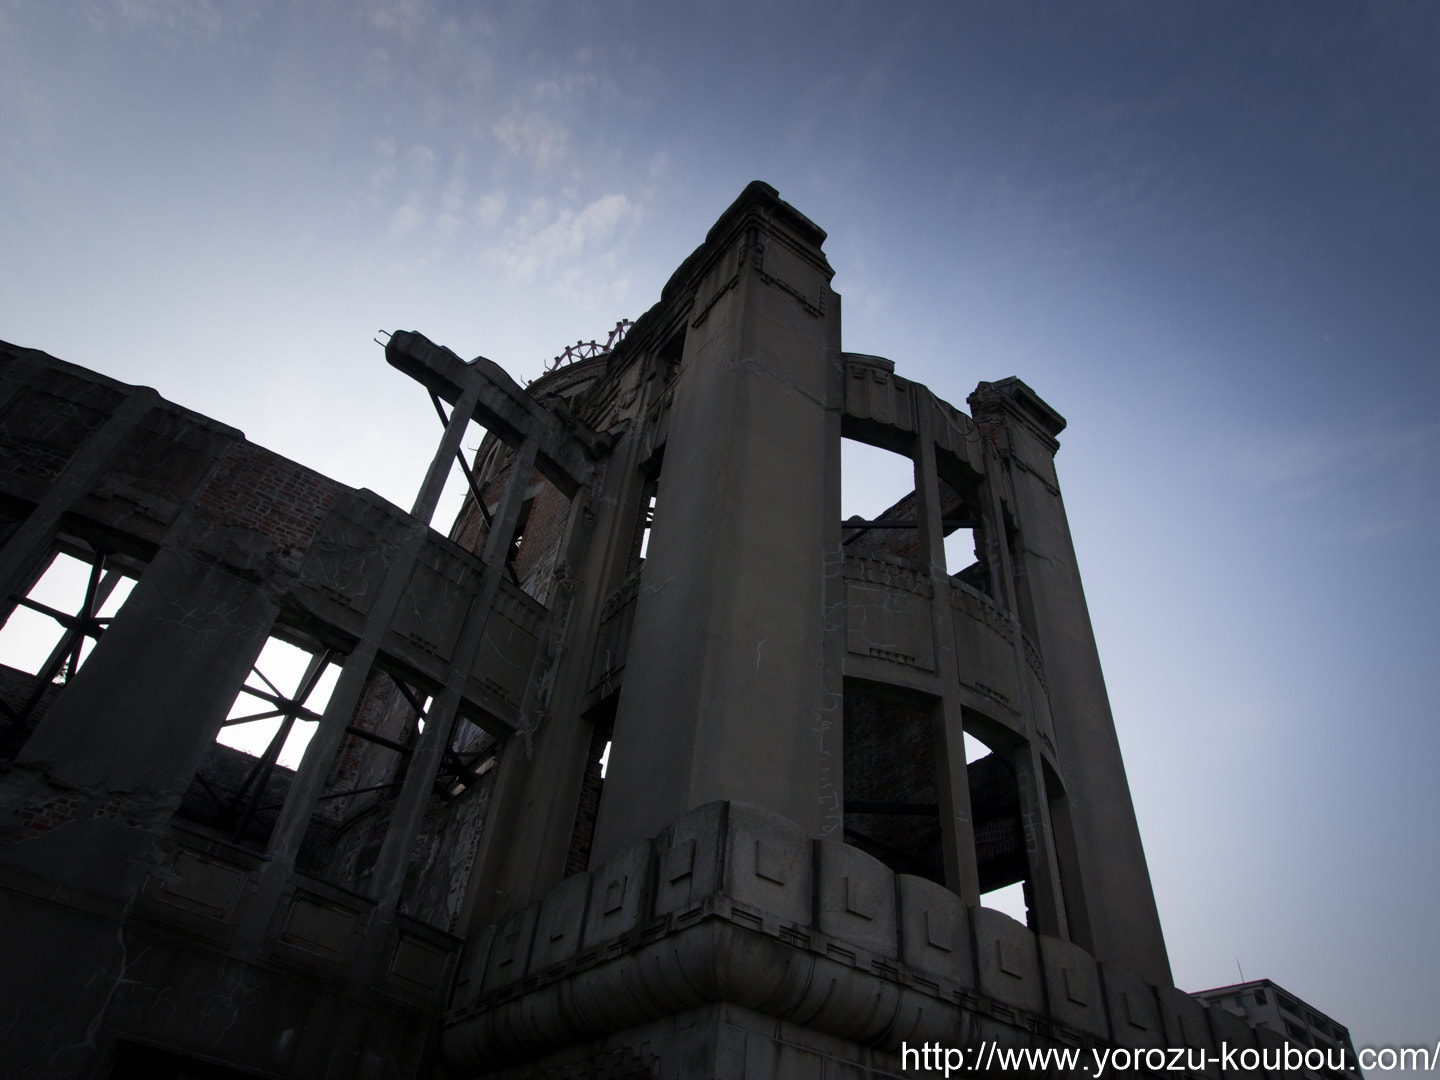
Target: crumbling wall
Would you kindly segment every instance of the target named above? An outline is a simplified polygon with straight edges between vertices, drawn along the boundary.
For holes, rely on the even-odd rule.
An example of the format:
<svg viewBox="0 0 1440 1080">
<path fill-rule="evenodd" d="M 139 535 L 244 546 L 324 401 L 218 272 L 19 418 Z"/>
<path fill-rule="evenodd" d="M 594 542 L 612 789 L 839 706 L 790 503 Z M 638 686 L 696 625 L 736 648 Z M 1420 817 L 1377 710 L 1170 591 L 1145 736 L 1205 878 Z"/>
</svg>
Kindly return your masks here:
<svg viewBox="0 0 1440 1080">
<path fill-rule="evenodd" d="M 0 565 L 12 609 L 59 549 L 111 560 L 137 583 L 85 662 L 45 690 L 24 726 L 9 725 L 15 761 L 0 773 L 0 922 L 31 929 L 10 945 L 7 967 L 22 975 L 0 989 L 0 1012 L 15 1021 L 0 1032 L 0 1058 L 19 1071 L 98 1075 L 123 1045 L 167 1045 L 178 1061 L 195 1052 L 269 1075 L 309 1077 L 330 1070 L 403 1076 L 420 1066 L 459 943 L 449 933 L 462 906 L 489 800 L 500 741 L 518 727 L 521 706 L 549 656 L 543 608 L 504 583 L 478 659 L 458 692 L 462 723 L 412 836 L 398 908 L 379 917 L 361 857 L 381 839 L 417 728 L 413 709 L 384 684 L 391 672 L 424 699 L 453 679 L 451 656 L 483 571 L 478 561 L 371 493 L 351 489 L 245 441 L 240 433 L 135 389 L 28 350 L 0 345 Z M 297 772 L 276 764 L 239 835 L 228 794 L 254 773 L 256 758 L 213 741 L 254 661 L 270 635 L 349 664 L 387 576 L 399 567 L 400 615 L 374 629 L 373 693 L 340 720 L 355 729 Z M 36 676 L 0 669 L 0 703 L 12 709 L 39 685 Z M 309 828 L 287 853 L 286 814 Z M 519 663 L 490 671 L 499 652 Z"/>
</svg>

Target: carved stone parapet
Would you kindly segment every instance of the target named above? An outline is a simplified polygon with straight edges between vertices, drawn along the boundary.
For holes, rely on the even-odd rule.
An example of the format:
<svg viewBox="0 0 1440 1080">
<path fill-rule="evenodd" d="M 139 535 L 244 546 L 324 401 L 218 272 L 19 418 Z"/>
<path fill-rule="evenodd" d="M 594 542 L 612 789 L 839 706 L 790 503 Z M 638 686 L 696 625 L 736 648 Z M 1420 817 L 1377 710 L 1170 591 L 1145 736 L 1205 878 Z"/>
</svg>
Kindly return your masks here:
<svg viewBox="0 0 1440 1080">
<path fill-rule="evenodd" d="M 596 870 L 566 880 L 544 899 L 473 937 L 441 1041 L 447 1069 L 466 1076 L 512 1066 L 715 1003 L 729 1003 L 889 1054 L 928 1041 L 967 1047 L 988 1039 L 1002 1046 L 1136 1044 L 1133 1022 L 1112 1038 L 1105 1002 L 1123 997 L 1131 1016 L 1148 1025 L 1160 1012 L 1159 991 L 1128 971 L 1099 966 L 1079 945 L 1034 933 L 998 911 L 965 907 L 956 895 L 926 879 L 897 874 L 853 846 L 813 840 L 781 815 L 748 804 L 721 802 L 695 809 L 652 840 L 631 845 Z"/>
<path fill-rule="evenodd" d="M 881 555 L 847 553 L 845 557 L 844 575 L 847 580 L 858 581 L 913 593 L 928 599 L 934 596 L 934 587 L 929 574 L 924 572 L 913 561 Z"/>
</svg>

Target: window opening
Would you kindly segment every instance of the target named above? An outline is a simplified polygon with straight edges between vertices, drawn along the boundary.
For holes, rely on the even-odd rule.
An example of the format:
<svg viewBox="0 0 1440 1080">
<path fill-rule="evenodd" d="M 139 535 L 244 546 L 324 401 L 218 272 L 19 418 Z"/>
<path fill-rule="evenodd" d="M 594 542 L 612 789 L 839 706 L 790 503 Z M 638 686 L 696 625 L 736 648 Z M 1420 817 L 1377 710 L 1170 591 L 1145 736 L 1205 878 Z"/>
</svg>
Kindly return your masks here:
<svg viewBox="0 0 1440 1080">
<path fill-rule="evenodd" d="M 683 326 L 671 336 L 657 354 L 657 368 L 661 371 L 664 383 L 668 385 L 677 375 L 682 361 L 685 338 L 685 330 Z"/>
<path fill-rule="evenodd" d="M 528 498 L 523 501 L 512 536 L 507 556 L 507 562 L 513 566 L 519 556 L 521 548 L 525 538 L 525 533 L 534 504 L 534 498 Z"/>
<path fill-rule="evenodd" d="M 493 736 L 468 719 L 458 718 L 436 783 L 450 799 L 458 798 L 496 765 L 498 742 Z"/>
<path fill-rule="evenodd" d="M 841 509 L 842 519 L 858 515 L 867 520 L 874 519 L 906 493 L 912 493 L 915 485 L 913 461 L 908 456 L 849 438 L 841 438 Z"/>
<path fill-rule="evenodd" d="M 436 790 L 450 798 L 458 797 L 495 765 L 497 743 L 494 737 L 469 720 L 457 717 L 436 778 Z M 424 732 L 433 697 L 422 697 L 406 683 L 386 672 L 386 679 L 413 713 L 413 718 L 407 725 L 410 742 L 396 741 L 369 729 L 350 724 L 346 729 L 347 734 L 402 755 L 401 767 L 394 781 L 374 787 L 329 793 L 324 798 L 333 799 L 399 787 L 404 783 L 404 767 L 413 751 L 413 740 Z"/>
<path fill-rule="evenodd" d="M 861 686 L 845 686 L 843 717 L 844 841 L 868 853 L 898 873 L 915 874 L 944 884 L 942 840 L 933 735 L 933 705 L 890 695 Z"/>
<path fill-rule="evenodd" d="M 30 674 L 45 676 L 44 681 L 63 681 L 76 672 L 130 593 L 134 583 L 116 563 L 116 557 L 102 551 L 93 551 L 83 559 L 59 551 L 25 596 L 12 598 L 13 609 L 0 632 L 0 663 Z"/>
<path fill-rule="evenodd" d="M 980 563 L 977 555 L 973 528 L 954 528 L 944 536 L 944 542 L 946 565 L 952 576 L 962 573 L 967 569 Z"/>
<path fill-rule="evenodd" d="M 331 663 L 334 654 L 327 650 L 311 652 L 272 636 L 257 658 L 215 741 L 253 757 L 262 757 L 273 749 L 275 763 L 293 771 L 299 764 L 339 674 L 339 667 Z"/>
<path fill-rule="evenodd" d="M 429 689 L 385 668 L 373 668 L 333 760 L 326 764 L 326 780 L 295 860 L 299 873 L 362 894 L 372 891 L 377 862 L 391 829 L 419 738 L 435 719 L 428 715 L 435 703 Z M 441 929 L 453 930 L 464 891 L 451 888 L 468 877 L 486 815 L 499 752 L 498 740 L 468 715 L 456 717 L 425 800 L 421 820 L 406 856 L 398 910 Z"/>
<path fill-rule="evenodd" d="M 328 763 L 325 783 L 297 855 L 297 868 L 312 876 L 352 890 L 362 891 L 374 869 L 396 797 L 400 792 L 430 698 L 378 667 L 371 671 L 333 762 Z"/>
<path fill-rule="evenodd" d="M 915 559 L 919 554 L 918 524 L 914 490 L 914 463 L 907 456 L 848 438 L 841 438 L 841 495 L 842 541 L 847 551 Z"/>
<path fill-rule="evenodd" d="M 14 758 L 66 682 L 74 677 L 132 591 L 136 569 L 124 558 L 76 541 L 73 554 L 57 551 L 24 596 L 11 597 L 12 610 L 0 631 L 0 758 Z"/>
<path fill-rule="evenodd" d="M 941 507 L 943 542 L 947 572 L 952 576 L 986 594 L 990 591 L 989 577 L 982 553 L 979 549 L 977 499 L 973 494 L 969 498 L 942 477 L 937 481 Z"/>
<path fill-rule="evenodd" d="M 488 523 L 489 515 L 478 495 L 479 489 L 475 474 L 466 458 L 467 453 L 478 455 L 479 451 L 484 445 L 484 429 L 471 422 L 467 424 L 465 435 L 457 448 L 455 456 L 460 472 L 458 477 L 452 464 L 440 497 L 430 521 L 454 521 L 473 498 L 480 502 L 480 510 Z M 438 395 L 431 391 L 430 399 L 442 427 L 448 427 L 450 419 L 449 411 Z M 470 440 L 472 429 L 479 429 L 482 439 L 467 451 L 466 445 Z"/>
<path fill-rule="evenodd" d="M 991 753 L 990 748 L 966 731 L 963 736 L 967 765 L 975 762 Z"/>
<path fill-rule="evenodd" d="M 635 533 L 632 543 L 628 567 L 631 572 L 637 569 L 648 555 L 648 547 L 654 523 L 659 474 L 658 470 L 645 478 L 640 497 L 641 509 L 637 520 Z"/>
<path fill-rule="evenodd" d="M 1029 918 L 1028 905 L 1025 893 L 1025 886 L 1023 882 L 1016 882 L 981 894 L 981 905 L 999 911 L 1022 923 L 1027 923 Z"/>
<path fill-rule="evenodd" d="M 588 869 L 598 811 L 607 773 L 618 695 L 612 695 L 594 708 L 591 718 L 592 728 L 585 770 L 582 777 L 570 842 L 565 865 L 565 878 L 584 872 Z"/>
<path fill-rule="evenodd" d="M 239 840 L 265 843 L 340 672 L 331 650 L 308 651 L 277 637 L 271 637 L 262 649 L 182 802 L 180 815 L 226 832 Z"/>
<path fill-rule="evenodd" d="M 982 905 L 1000 910 L 1033 927 L 1028 877 L 1029 867 L 1016 773 L 1006 748 L 1014 739 L 1006 739 L 1000 726 L 966 708 L 962 712 L 967 762 L 967 775 L 975 840 L 975 851 Z"/>
<path fill-rule="evenodd" d="M 648 499 L 643 513 L 641 526 L 642 534 L 639 552 L 639 559 L 644 560 L 648 554 L 648 545 L 654 520 L 655 497 L 652 493 Z"/>
</svg>

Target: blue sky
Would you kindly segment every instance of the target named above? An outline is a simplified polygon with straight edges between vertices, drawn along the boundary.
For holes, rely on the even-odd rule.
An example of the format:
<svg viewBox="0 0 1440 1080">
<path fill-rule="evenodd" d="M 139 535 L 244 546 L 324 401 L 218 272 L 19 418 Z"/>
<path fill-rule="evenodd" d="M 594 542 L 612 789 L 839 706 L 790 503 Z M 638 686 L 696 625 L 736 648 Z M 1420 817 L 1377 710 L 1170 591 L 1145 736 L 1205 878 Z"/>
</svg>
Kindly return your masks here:
<svg viewBox="0 0 1440 1080">
<path fill-rule="evenodd" d="M 637 316 L 747 181 L 761 177 L 826 230 L 849 350 L 880 354 L 957 405 L 979 380 L 1018 374 L 1070 420 L 1058 463 L 1177 981 L 1190 990 L 1267 975 L 1351 1026 L 1358 1044 L 1434 1043 L 1439 1036 L 1436 679 L 1440 432 L 1432 407 L 1440 377 L 1440 11 L 1413 3 L 552 4 L 41 2 L 0 1 L 0 337 L 159 391 L 319 470 L 408 506 L 439 432 L 424 395 L 385 365 L 374 332 L 405 327 L 531 378 L 565 345 Z"/>
</svg>

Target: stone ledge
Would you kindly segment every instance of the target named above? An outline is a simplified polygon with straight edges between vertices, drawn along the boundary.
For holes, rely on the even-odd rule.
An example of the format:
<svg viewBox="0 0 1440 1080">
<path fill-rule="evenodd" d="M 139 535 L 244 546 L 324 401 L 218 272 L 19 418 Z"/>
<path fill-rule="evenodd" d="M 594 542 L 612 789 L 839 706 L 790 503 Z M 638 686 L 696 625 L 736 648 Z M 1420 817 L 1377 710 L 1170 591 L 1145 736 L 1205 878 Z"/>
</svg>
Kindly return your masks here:
<svg viewBox="0 0 1440 1080">
<path fill-rule="evenodd" d="M 893 872 L 858 849 L 811 838 L 771 811 L 739 803 L 713 803 L 691 812 L 653 839 L 634 844 L 597 869 L 569 879 L 544 898 L 474 937 L 465 958 L 441 1041 L 447 1065 L 460 1074 L 502 1067 L 713 1004 L 727 1003 L 886 1053 L 929 1040 L 956 1047 L 988 1039 L 1002 1045 L 1147 1045 L 1164 1035 L 1166 1045 L 1215 1045 L 1207 1010 L 1184 1025 L 1174 1024 L 1177 990 L 1155 987 L 1115 963 L 1099 964 L 1079 946 L 1032 932 L 997 910 L 967 907 L 936 883 Z"/>
</svg>

